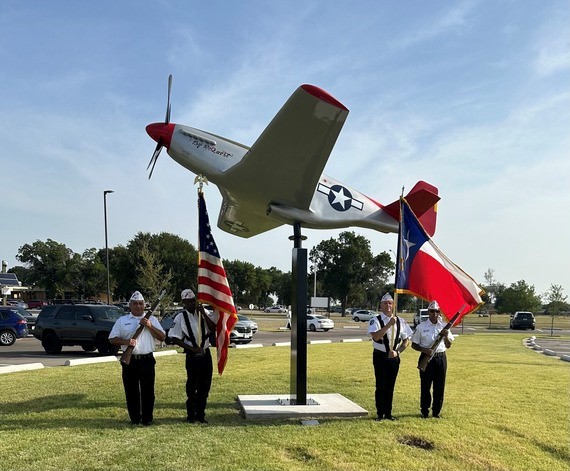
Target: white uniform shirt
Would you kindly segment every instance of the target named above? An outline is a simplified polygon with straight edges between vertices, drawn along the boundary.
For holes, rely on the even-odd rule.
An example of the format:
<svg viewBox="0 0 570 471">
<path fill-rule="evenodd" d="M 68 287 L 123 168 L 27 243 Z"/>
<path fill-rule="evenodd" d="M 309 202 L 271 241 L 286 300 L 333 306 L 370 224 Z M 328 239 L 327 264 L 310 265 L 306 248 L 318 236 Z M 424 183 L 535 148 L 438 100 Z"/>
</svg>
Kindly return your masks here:
<svg viewBox="0 0 570 471">
<path fill-rule="evenodd" d="M 190 346 L 193 346 L 188 338 L 189 334 L 184 316 L 182 311 L 176 315 L 173 325 L 169 331 L 169 337 L 176 338 L 184 341 L 184 343 Z M 189 323 L 195 340 L 199 348 L 198 323 L 198 313 L 193 314 L 186 311 L 188 314 Z M 208 335 L 210 331 L 206 322 L 203 318 L 201 321 L 204 325 L 204 329 L 206 338 L 203 349 L 209 348 L 210 344 Z M 212 316 L 207 314 L 213 321 L 215 325 L 217 323 Z"/>
<path fill-rule="evenodd" d="M 439 318 L 437 323 L 433 324 L 429 319 L 423 321 L 417 326 L 412 338 L 412 342 L 417 344 L 423 348 L 430 348 L 438 337 L 440 332 L 445 328 L 446 323 L 442 322 L 441 318 Z M 445 343 L 442 340 L 434 353 L 440 353 L 446 351 Z M 453 341 L 454 337 L 450 331 L 448 337 L 449 341 Z"/>
<path fill-rule="evenodd" d="M 407 322 L 402 317 L 398 317 L 400 324 L 400 340 L 401 342 L 412 336 L 413 332 Z M 381 326 L 376 315 L 370 319 L 369 324 L 368 333 L 371 334 L 381 330 Z M 389 345 L 393 348 L 394 344 L 393 343 L 392 335 L 396 336 L 398 328 L 396 323 L 394 326 L 389 328 L 386 334 L 388 337 Z M 387 352 L 384 343 L 384 336 L 379 342 L 373 341 L 373 345 L 374 349 L 384 352 Z M 380 315 L 385 326 L 389 322 L 390 318 L 381 312 Z"/>
<path fill-rule="evenodd" d="M 109 338 L 114 338 L 131 339 L 140 324 L 140 321 L 144 316 L 135 317 L 132 313 L 120 317 L 115 323 L 109 335 Z M 140 335 L 138 336 L 136 344 L 133 350 L 133 354 L 138 355 L 142 355 L 154 352 L 156 340 L 148 329 L 144 328 Z M 151 315 L 150 319 L 152 326 L 163 332 L 164 331 L 157 318 Z"/>
</svg>

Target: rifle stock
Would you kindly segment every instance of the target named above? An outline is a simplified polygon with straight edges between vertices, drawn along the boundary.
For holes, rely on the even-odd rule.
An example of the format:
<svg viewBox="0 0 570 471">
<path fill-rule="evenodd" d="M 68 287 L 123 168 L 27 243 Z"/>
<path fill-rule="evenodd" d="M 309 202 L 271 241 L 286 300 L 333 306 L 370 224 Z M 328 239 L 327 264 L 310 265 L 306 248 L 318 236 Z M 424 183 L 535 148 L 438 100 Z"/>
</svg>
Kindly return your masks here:
<svg viewBox="0 0 570 471">
<path fill-rule="evenodd" d="M 418 363 L 418 369 L 422 372 L 424 372 L 428 364 L 433 357 L 437 348 L 443 339 L 443 338 L 440 332 L 437 339 L 433 343 L 430 348 L 432 350 L 432 354 L 428 355 L 424 353 L 421 354 Z M 461 312 L 465 306 L 465 303 L 446 325 L 443 330 L 451 328 L 459 316 Z"/>
<path fill-rule="evenodd" d="M 135 346 L 129 345 L 123 352 L 121 356 L 120 361 L 122 364 L 129 365 L 134 347 Z M 147 320 L 157 309 L 166 293 L 166 290 L 163 290 L 160 294 L 158 298 L 144 316 Z M 144 329 L 144 325 L 139 325 L 131 338 L 132 339 L 137 339 Z"/>
</svg>

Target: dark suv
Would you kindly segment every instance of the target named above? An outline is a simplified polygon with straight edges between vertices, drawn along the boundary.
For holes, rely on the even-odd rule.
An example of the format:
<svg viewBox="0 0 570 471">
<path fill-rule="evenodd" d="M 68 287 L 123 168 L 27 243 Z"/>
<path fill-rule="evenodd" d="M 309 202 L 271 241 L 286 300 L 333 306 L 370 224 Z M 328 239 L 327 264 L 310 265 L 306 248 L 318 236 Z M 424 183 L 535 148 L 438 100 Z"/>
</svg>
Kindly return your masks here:
<svg viewBox="0 0 570 471">
<path fill-rule="evenodd" d="M 535 330 L 535 320 L 534 315 L 530 312 L 517 311 L 513 316 L 510 321 L 510 329 L 530 329 Z"/>
<path fill-rule="evenodd" d="M 28 334 L 27 322 L 22 315 L 18 312 L 20 308 L 13 306 L 0 306 L 0 346 L 9 346 L 14 344 L 17 338 L 22 338 L 27 336 Z"/>
<path fill-rule="evenodd" d="M 115 355 L 118 351 L 119 347 L 111 344 L 108 339 L 109 334 L 116 320 L 126 313 L 123 310 L 115 306 L 91 304 L 63 304 L 45 306 L 40 313 L 33 331 L 33 335 L 42 342 L 43 347 L 48 354 L 53 354 L 61 352 L 63 346 L 80 345 L 84 350 L 89 352 L 97 349 L 101 355 Z"/>
</svg>

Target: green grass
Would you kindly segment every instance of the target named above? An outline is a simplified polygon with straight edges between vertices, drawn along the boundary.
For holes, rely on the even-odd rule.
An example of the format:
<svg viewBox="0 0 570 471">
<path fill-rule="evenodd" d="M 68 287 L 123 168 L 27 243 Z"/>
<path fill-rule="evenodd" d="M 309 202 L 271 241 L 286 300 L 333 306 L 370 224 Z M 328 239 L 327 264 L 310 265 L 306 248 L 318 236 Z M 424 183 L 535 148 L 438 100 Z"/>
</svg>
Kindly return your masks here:
<svg viewBox="0 0 570 471">
<path fill-rule="evenodd" d="M 528 333 L 511 333 L 503 335 L 483 334 L 459 336 L 448 355 L 448 376 L 445 402 L 441 420 L 419 418 L 419 379 L 416 367 L 417 352 L 405 351 L 397 384 L 393 413 L 400 419 L 395 422 L 374 422 L 374 382 L 370 343 L 309 345 L 308 394 L 338 392 L 370 411 L 370 417 L 354 419 L 323 419 L 317 427 L 303 427 L 298 420 L 245 421 L 237 412 L 236 395 L 287 393 L 289 389 L 289 348 L 232 349 L 224 376 L 215 376 L 207 410 L 209 426 L 185 424 L 184 355 L 157 358 L 155 427 L 129 427 L 118 363 L 53 368 L 1 375 L 2 393 L 0 404 L 0 470 L 13 470 L 295 470 L 526 470 L 530 469 L 567 470 L 570 457 L 568 445 L 570 364 L 525 348 L 521 341 Z M 415 440 L 433 445 L 431 451 L 408 445 Z"/>
</svg>

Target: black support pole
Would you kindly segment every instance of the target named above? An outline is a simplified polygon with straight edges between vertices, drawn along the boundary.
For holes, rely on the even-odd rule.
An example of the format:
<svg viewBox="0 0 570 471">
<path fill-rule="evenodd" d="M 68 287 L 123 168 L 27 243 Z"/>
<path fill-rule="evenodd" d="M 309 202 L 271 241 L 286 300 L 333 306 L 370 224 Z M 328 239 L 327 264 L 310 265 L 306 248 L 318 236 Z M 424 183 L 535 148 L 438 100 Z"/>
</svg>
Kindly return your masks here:
<svg viewBox="0 0 570 471">
<path fill-rule="evenodd" d="M 302 248 L 302 240 L 306 239 L 301 234 L 301 227 L 299 223 L 294 223 L 294 234 L 290 239 L 294 239 L 294 246 L 292 254 L 292 269 L 293 285 L 291 331 L 291 348 L 290 391 L 292 403 L 299 405 L 307 405 L 307 399 L 307 287 L 307 250 Z"/>
</svg>

